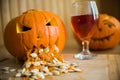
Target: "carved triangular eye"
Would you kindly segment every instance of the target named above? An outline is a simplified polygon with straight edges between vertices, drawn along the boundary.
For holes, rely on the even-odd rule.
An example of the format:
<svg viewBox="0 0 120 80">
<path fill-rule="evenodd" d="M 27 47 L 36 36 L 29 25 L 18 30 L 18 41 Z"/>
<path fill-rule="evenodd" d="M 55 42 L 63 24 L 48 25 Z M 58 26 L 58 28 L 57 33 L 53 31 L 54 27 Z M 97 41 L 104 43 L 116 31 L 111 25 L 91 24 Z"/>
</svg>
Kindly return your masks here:
<svg viewBox="0 0 120 80">
<path fill-rule="evenodd" d="M 32 29 L 29 27 L 18 24 L 16 24 L 16 27 L 17 33 L 23 33 L 30 30 Z"/>
<path fill-rule="evenodd" d="M 53 18 L 45 24 L 47 25 L 45 26 L 57 26 L 57 20 L 56 22 L 55 18 Z"/>
<path fill-rule="evenodd" d="M 45 25 L 47 26 L 51 26 L 51 23 L 49 22 Z"/>
<path fill-rule="evenodd" d="M 102 21 L 104 22 L 104 25 L 108 25 L 109 28 L 112 28 L 110 27 L 115 26 L 113 23 L 107 20 Z"/>
</svg>

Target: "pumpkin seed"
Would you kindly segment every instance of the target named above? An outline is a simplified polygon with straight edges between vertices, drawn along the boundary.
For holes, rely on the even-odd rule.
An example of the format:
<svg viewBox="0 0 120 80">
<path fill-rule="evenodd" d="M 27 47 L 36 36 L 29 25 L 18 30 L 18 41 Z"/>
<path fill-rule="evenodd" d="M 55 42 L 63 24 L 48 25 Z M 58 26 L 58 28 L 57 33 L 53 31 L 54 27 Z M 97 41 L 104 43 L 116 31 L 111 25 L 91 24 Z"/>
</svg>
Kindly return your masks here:
<svg viewBox="0 0 120 80">
<path fill-rule="evenodd" d="M 30 62 L 26 62 L 25 65 L 26 68 L 28 68 L 33 64 Z"/>
<path fill-rule="evenodd" d="M 23 75 L 27 76 L 31 76 L 32 74 L 30 72 L 26 71 L 26 73 L 25 71 Z"/>
<path fill-rule="evenodd" d="M 33 62 L 34 67 L 35 66 L 39 66 L 40 64 L 40 62 Z"/>
<path fill-rule="evenodd" d="M 32 69 L 30 72 L 37 74 L 39 71 L 38 69 Z"/>
<path fill-rule="evenodd" d="M 51 72 L 47 72 L 46 75 L 52 76 L 54 74 Z"/>
<path fill-rule="evenodd" d="M 18 73 L 14 76 L 19 77 L 23 76 L 22 75 L 21 73 Z"/>
<path fill-rule="evenodd" d="M 77 72 L 81 72 L 82 70 L 78 68 L 74 68 L 73 70 Z"/>
<path fill-rule="evenodd" d="M 55 45 L 54 46 L 54 50 L 58 53 L 59 52 L 59 48 Z"/>
<path fill-rule="evenodd" d="M 7 71 L 9 70 L 9 67 L 3 67 L 2 70 Z"/>
<path fill-rule="evenodd" d="M 39 53 L 42 53 L 44 50 L 43 49 L 39 49 Z"/>
<path fill-rule="evenodd" d="M 59 71 L 55 70 L 51 73 L 53 73 L 53 75 L 59 75 L 61 73 Z"/>
<path fill-rule="evenodd" d="M 46 47 L 44 50 L 45 53 L 48 53 L 49 51 L 49 47 Z"/>
<path fill-rule="evenodd" d="M 52 57 L 54 57 L 54 55 L 55 54 L 51 53 Z"/>
<path fill-rule="evenodd" d="M 40 72 L 36 75 L 41 79 L 44 79 L 45 77 L 44 73 Z"/>
<path fill-rule="evenodd" d="M 27 69 L 23 68 L 21 73 L 24 73 L 26 70 Z"/>
<path fill-rule="evenodd" d="M 30 56 L 34 58 L 38 56 L 36 53 L 31 53 Z"/>
<path fill-rule="evenodd" d="M 38 80 L 39 78 L 38 77 L 33 75 L 32 77 L 31 75 L 31 78 L 36 80 L 37 79 Z"/>
<path fill-rule="evenodd" d="M 8 71 L 12 72 L 16 71 L 16 69 L 11 69 Z"/>
<path fill-rule="evenodd" d="M 42 70 L 47 73 L 49 72 L 49 71 L 48 67 L 43 67 L 43 69 Z"/>
<path fill-rule="evenodd" d="M 17 72 L 20 73 L 24 70 L 22 69 L 18 69 Z"/>
</svg>

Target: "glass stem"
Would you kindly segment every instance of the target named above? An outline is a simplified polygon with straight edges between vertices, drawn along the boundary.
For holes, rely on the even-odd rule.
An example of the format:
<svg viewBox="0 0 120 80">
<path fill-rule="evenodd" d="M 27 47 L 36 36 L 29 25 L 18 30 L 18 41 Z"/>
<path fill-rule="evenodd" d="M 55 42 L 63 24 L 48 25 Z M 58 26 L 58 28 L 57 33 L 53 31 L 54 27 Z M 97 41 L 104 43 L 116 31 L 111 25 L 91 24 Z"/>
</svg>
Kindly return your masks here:
<svg viewBox="0 0 120 80">
<path fill-rule="evenodd" d="M 82 53 L 85 55 L 89 55 L 90 54 L 89 47 L 89 40 L 86 40 L 82 41 Z"/>
</svg>

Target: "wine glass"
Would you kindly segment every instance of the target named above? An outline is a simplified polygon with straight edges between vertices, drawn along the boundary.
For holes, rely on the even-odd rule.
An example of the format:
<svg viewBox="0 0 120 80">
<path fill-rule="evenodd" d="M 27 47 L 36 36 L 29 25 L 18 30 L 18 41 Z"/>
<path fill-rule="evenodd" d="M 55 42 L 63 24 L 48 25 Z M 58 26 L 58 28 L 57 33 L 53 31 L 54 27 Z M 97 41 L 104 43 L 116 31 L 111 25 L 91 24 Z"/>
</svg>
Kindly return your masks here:
<svg viewBox="0 0 120 80">
<path fill-rule="evenodd" d="M 82 52 L 79 53 L 74 55 L 74 57 L 78 59 L 87 60 L 95 57 L 97 55 L 92 53 L 89 51 L 89 42 L 93 34 L 97 28 L 98 22 L 98 11 L 97 6 L 95 1 L 87 1 L 83 0 L 85 1 L 78 1 L 73 3 L 72 6 L 72 10 L 71 14 L 72 12 L 71 19 L 71 25 L 73 30 L 75 34 L 82 42 Z"/>
</svg>

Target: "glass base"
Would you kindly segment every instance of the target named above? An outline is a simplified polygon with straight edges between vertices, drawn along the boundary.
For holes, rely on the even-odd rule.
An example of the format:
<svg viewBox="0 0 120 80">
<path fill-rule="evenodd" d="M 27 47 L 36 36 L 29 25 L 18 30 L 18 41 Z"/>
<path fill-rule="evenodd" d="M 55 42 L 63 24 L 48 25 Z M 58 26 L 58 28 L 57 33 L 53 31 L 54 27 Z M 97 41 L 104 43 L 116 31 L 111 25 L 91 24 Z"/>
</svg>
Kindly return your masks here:
<svg viewBox="0 0 120 80">
<path fill-rule="evenodd" d="M 97 55 L 98 54 L 92 54 L 94 53 L 90 54 L 86 54 L 78 53 L 79 54 L 75 54 L 74 57 L 77 59 L 83 60 L 87 60 L 95 58 Z"/>
</svg>

